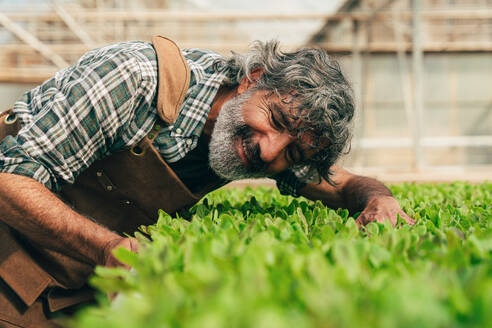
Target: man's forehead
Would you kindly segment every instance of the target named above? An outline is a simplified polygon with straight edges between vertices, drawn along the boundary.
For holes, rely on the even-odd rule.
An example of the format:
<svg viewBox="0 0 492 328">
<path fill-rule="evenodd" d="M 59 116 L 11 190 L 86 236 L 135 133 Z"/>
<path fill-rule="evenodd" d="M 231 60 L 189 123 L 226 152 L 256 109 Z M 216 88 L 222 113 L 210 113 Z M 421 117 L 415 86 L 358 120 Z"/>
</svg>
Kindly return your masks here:
<svg viewBox="0 0 492 328">
<path fill-rule="evenodd" d="M 282 93 L 274 91 L 268 90 L 262 90 L 262 97 L 267 101 L 275 104 L 282 107 L 286 110 L 298 110 L 302 104 L 301 99 L 299 95 L 295 93 Z"/>
<path fill-rule="evenodd" d="M 262 97 L 265 104 L 276 114 L 281 115 L 281 119 L 285 119 L 285 123 L 289 123 L 287 125 L 293 129 L 300 129 L 302 122 L 299 118 L 301 102 L 297 99 L 291 95 L 278 94 L 278 93 L 271 91 L 265 91 Z"/>
</svg>

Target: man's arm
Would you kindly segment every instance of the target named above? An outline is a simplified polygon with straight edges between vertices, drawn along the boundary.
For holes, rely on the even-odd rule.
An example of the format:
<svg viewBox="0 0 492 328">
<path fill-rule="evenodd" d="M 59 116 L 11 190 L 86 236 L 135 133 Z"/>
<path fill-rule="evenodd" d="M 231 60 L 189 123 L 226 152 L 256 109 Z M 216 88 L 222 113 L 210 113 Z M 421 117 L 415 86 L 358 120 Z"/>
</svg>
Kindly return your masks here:
<svg viewBox="0 0 492 328">
<path fill-rule="evenodd" d="M 109 250 L 119 245 L 135 250 L 136 242 L 123 238 L 73 211 L 53 194 L 67 183 L 73 183 L 79 174 L 96 161 L 114 152 L 134 144 L 148 133 L 156 118 L 150 109 L 155 93 L 158 78 L 152 74 L 153 61 L 145 55 L 153 51 L 150 45 L 139 43 L 126 43 L 93 50 L 82 57 L 76 64 L 58 73 L 52 78 L 25 94 L 13 107 L 22 128 L 15 136 L 8 136 L 0 141 L 0 208 L 0 219 L 38 245 L 69 255 L 91 264 L 114 265 L 118 263 Z"/>
<path fill-rule="evenodd" d="M 132 250 L 136 250 L 137 245 L 135 241 L 123 237 L 97 224 L 75 212 L 40 183 L 30 178 L 18 175 L 6 173 L 0 173 L 0 219 L 5 223 L 19 232 L 37 244 L 73 257 L 93 265 L 99 265 L 112 266 L 121 265 L 112 255 L 111 250 L 120 246 Z"/>
<path fill-rule="evenodd" d="M 398 213 L 409 225 L 416 222 L 402 211 L 397 201 L 392 195 L 391 191 L 383 184 L 375 179 L 361 176 L 355 175 L 335 165 L 332 169 L 334 173 L 332 178 L 335 183 L 334 187 L 324 180 L 320 183 L 311 183 L 299 190 L 299 194 L 313 200 L 320 200 L 327 206 L 333 208 L 347 208 L 352 215 L 358 212 L 361 212 L 356 221 L 359 224 L 365 225 L 372 221 L 376 221 L 381 222 L 388 218 L 393 225 L 396 225 Z"/>
</svg>

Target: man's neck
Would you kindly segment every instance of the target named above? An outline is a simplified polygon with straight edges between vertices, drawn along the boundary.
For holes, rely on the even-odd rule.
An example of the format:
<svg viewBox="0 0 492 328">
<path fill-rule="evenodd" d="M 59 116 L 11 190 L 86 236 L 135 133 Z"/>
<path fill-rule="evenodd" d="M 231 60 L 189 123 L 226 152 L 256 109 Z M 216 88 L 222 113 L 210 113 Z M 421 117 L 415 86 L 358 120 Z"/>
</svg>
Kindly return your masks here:
<svg viewBox="0 0 492 328">
<path fill-rule="evenodd" d="M 212 104 L 211 108 L 204 126 L 203 133 L 204 134 L 209 137 L 211 136 L 217 117 L 224 103 L 236 95 L 237 87 L 233 87 L 227 86 L 222 85 L 219 89 L 216 95 Z"/>
</svg>

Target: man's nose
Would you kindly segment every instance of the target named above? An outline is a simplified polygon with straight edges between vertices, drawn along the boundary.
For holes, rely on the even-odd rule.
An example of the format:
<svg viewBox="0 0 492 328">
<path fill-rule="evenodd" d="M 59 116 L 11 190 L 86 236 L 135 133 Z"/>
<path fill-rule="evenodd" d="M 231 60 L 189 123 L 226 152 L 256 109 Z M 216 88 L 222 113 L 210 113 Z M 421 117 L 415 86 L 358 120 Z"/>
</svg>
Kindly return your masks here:
<svg viewBox="0 0 492 328">
<path fill-rule="evenodd" d="M 292 141 L 292 137 L 286 132 L 282 133 L 269 134 L 265 135 L 260 142 L 260 156 L 262 160 L 266 163 L 271 163 L 282 153 L 283 149 L 287 147 Z"/>
</svg>

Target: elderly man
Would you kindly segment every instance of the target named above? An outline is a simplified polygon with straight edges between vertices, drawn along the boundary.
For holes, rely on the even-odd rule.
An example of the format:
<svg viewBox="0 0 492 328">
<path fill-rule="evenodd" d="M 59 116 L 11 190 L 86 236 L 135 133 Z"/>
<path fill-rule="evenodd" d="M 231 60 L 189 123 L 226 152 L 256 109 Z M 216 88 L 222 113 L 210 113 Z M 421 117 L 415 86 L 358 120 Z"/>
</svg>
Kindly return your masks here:
<svg viewBox="0 0 492 328">
<path fill-rule="evenodd" d="M 132 232 L 140 225 L 154 223 L 159 207 L 171 213 L 188 208 L 207 193 L 234 179 L 268 177 L 274 178 L 281 193 L 305 196 L 334 208 L 348 208 L 352 213 L 361 212 L 357 220 L 359 224 L 389 219 L 394 225 L 398 214 L 410 223 L 411 219 L 403 212 L 389 190 L 376 180 L 354 175 L 336 166 L 335 162 L 344 151 L 350 138 L 349 127 L 354 111 L 350 88 L 337 63 L 320 49 L 302 49 L 295 52 L 280 52 L 276 42 L 257 43 L 248 54 L 224 58 L 212 52 L 195 49 L 180 50 L 171 40 L 154 36 L 152 43 L 132 42 L 116 44 L 88 52 L 78 62 L 27 93 L 1 118 L 0 131 L 0 326 L 51 326 L 46 314 L 87 300 L 92 296 L 85 284 L 95 265 L 119 265 L 110 252 L 119 245 L 136 251 L 136 243 L 122 234 Z"/>
</svg>

